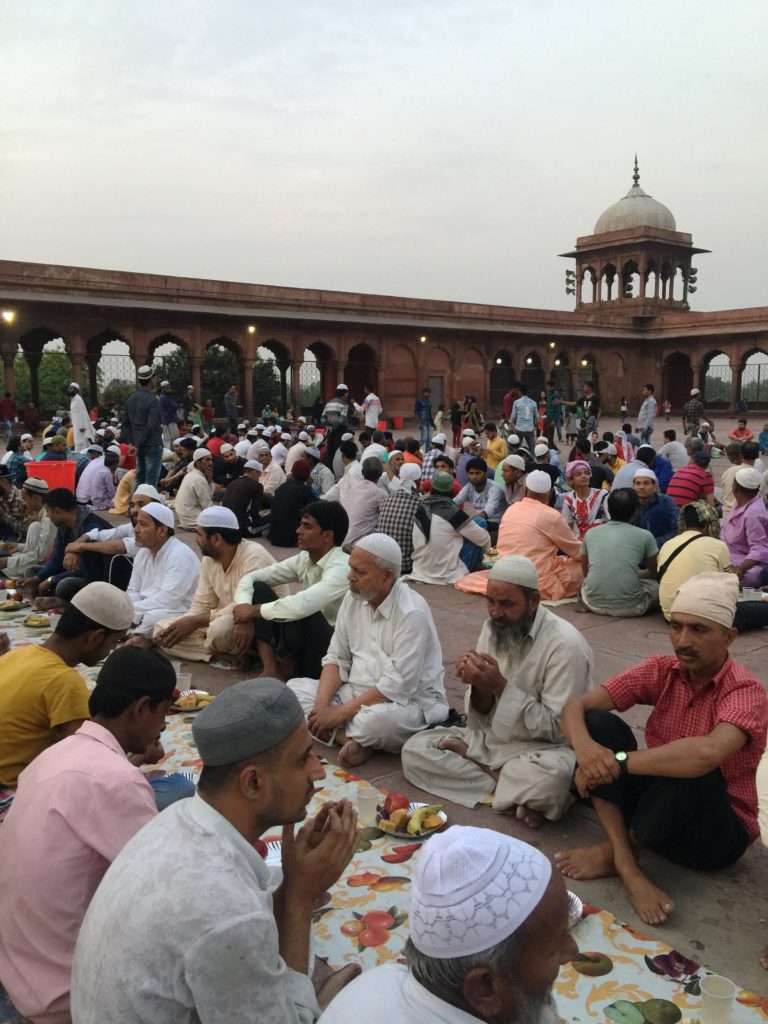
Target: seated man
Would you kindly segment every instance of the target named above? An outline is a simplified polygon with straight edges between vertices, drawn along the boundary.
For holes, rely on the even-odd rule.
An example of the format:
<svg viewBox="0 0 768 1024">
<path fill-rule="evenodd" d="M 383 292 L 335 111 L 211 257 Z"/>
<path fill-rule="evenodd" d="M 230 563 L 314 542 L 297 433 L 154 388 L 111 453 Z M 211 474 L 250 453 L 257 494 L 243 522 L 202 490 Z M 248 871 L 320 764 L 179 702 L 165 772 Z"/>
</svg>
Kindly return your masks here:
<svg viewBox="0 0 768 1024">
<path fill-rule="evenodd" d="M 606 835 L 606 842 L 554 855 L 563 874 L 581 881 L 618 874 L 641 919 L 648 924 L 663 923 L 675 905 L 639 868 L 639 851 L 650 850 L 683 867 L 711 872 L 735 863 L 758 834 L 755 773 L 765 746 L 768 727 L 768 700 L 763 684 L 730 658 L 728 649 L 736 634 L 732 626 L 738 595 L 738 578 L 728 573 L 705 573 L 687 581 L 680 588 L 671 608 L 670 635 L 676 656 L 654 656 L 618 675 L 596 690 L 570 701 L 563 713 L 563 729 L 573 746 L 578 766 L 574 780 L 582 796 L 589 796 Z M 648 749 L 639 750 L 631 727 L 611 711 L 623 712 L 638 704 L 654 707 L 644 729 Z"/>
<path fill-rule="evenodd" d="M 410 783 L 469 808 L 487 800 L 496 811 L 515 811 L 517 817 L 533 828 L 545 819 L 558 820 L 573 802 L 570 790 L 575 758 L 561 731 L 560 715 L 567 701 L 586 692 L 591 682 L 592 650 L 576 628 L 541 605 L 537 573 L 533 562 L 521 556 L 501 557 L 490 571 L 486 594 L 489 616 L 482 628 L 476 649 L 467 651 L 458 661 L 457 675 L 469 688 L 465 698 L 467 728 L 434 729 L 411 738 L 402 749 L 403 772 Z"/>
<path fill-rule="evenodd" d="M 243 539 L 236 516 L 230 509 L 212 506 L 201 513 L 196 526 L 196 540 L 202 556 L 199 580 L 191 606 L 182 618 L 162 619 L 155 624 L 153 634 L 154 643 L 165 650 L 169 657 L 195 661 L 210 661 L 212 657 L 234 657 L 234 625 L 233 612 L 236 590 L 244 574 L 276 564 L 274 558 L 259 544 Z M 277 588 L 282 596 L 285 588 Z"/>
<path fill-rule="evenodd" d="M 383 473 L 383 464 L 377 456 L 363 457 L 361 465 L 362 477 L 345 497 L 342 503 L 349 518 L 349 529 L 343 545 L 348 552 L 357 540 L 370 534 L 375 531 L 379 509 L 389 495 L 388 491 L 378 485 Z M 420 465 L 415 466 L 420 472 Z"/>
<path fill-rule="evenodd" d="M 20 544 L 6 543 L 3 549 L 4 557 L 0 557 L 0 570 L 13 579 L 30 576 L 40 568 L 47 560 L 56 536 L 56 529 L 45 507 L 44 499 L 49 490 L 47 482 L 38 478 L 30 477 L 20 486 L 21 496 L 29 518 L 29 525 L 25 541 Z"/>
<path fill-rule="evenodd" d="M 311 467 L 307 459 L 299 459 L 294 464 L 289 478 L 277 489 L 272 498 L 269 533 L 269 540 L 272 545 L 279 547 L 295 547 L 297 531 L 305 508 L 316 500 L 308 481 L 311 473 Z"/>
<path fill-rule="evenodd" d="M 490 548 L 491 542 L 489 532 L 481 526 L 455 505 L 453 500 L 454 480 L 451 475 L 438 469 L 432 477 L 430 491 L 424 498 L 416 513 L 412 533 L 413 539 L 412 572 L 403 578 L 410 581 L 443 585 L 450 585 L 468 573 L 468 568 L 461 557 L 465 540 L 473 545 L 477 555 Z"/>
<path fill-rule="evenodd" d="M 120 459 L 119 449 L 112 450 L 108 449 L 104 454 L 92 460 L 85 468 L 77 483 L 76 496 L 78 503 L 82 505 L 89 505 L 96 510 L 109 510 L 112 505 L 116 490 L 114 474 Z"/>
<path fill-rule="evenodd" d="M 261 465 L 257 460 L 247 460 L 244 465 L 242 475 L 228 484 L 222 497 L 222 506 L 233 511 L 238 521 L 238 528 L 243 536 L 253 536 L 260 533 L 263 528 L 269 525 L 269 516 L 261 514 L 264 497 L 264 488 L 260 481 Z"/>
<path fill-rule="evenodd" d="M 467 463 L 468 482 L 458 493 L 453 502 L 460 507 L 469 506 L 465 511 L 472 517 L 478 513 L 486 520 L 488 530 L 492 538 L 496 535 L 501 518 L 507 507 L 503 489 L 488 478 L 488 466 L 482 458 L 474 458 Z"/>
<path fill-rule="evenodd" d="M 192 461 L 179 487 L 174 506 L 180 528 L 194 531 L 199 513 L 212 505 L 212 454 L 207 448 L 201 447 L 195 450 Z"/>
<path fill-rule="evenodd" d="M 316 494 L 320 497 L 325 496 L 335 485 L 335 479 L 331 470 L 321 462 L 321 454 L 318 448 L 313 446 L 308 446 L 305 450 L 304 457 L 306 457 L 312 467 L 312 471 L 310 477 L 310 483 Z"/>
<path fill-rule="evenodd" d="M 82 588 L 64 610 L 54 631 L 42 644 L 21 646 L 2 656 L 2 671 L 0 675 L 0 720 L 3 724 L 0 734 L 0 787 L 15 787 L 19 774 L 40 753 L 58 740 L 74 733 L 88 716 L 88 694 L 83 677 L 73 667 L 78 664 L 96 665 L 124 636 L 132 620 L 132 605 L 125 594 L 107 583 L 97 582 Z"/>
<path fill-rule="evenodd" d="M 134 608 L 132 637 L 126 643 L 150 647 L 155 625 L 162 619 L 184 614 L 192 603 L 200 573 L 200 563 L 194 552 L 174 536 L 172 511 L 166 506 L 157 502 L 151 502 L 138 511 L 134 537 L 138 548 L 127 592 Z"/>
<path fill-rule="evenodd" d="M 54 488 L 45 495 L 44 500 L 48 514 L 56 530 L 54 542 L 47 561 L 35 572 L 19 581 L 21 587 L 31 589 L 33 595 L 39 595 L 37 605 L 53 607 L 62 605 L 84 583 L 108 579 L 109 560 L 95 558 L 86 564 L 69 557 L 66 552 L 67 546 L 90 530 L 108 528 L 110 523 L 86 507 L 78 506 L 75 496 L 68 488 Z M 72 590 L 70 578 L 74 578 L 75 586 Z"/>
<path fill-rule="evenodd" d="M 635 471 L 632 487 L 638 497 L 638 504 L 635 519 L 635 525 L 651 533 L 655 539 L 658 546 L 677 535 L 679 522 L 679 510 L 674 498 L 659 491 L 657 478 L 653 470 L 641 466 Z"/>
<path fill-rule="evenodd" d="M 559 967 L 576 959 L 579 951 L 568 927 L 568 899 L 564 886 L 545 855 L 527 844 L 489 829 L 456 825 L 427 842 L 414 864 L 409 911 L 410 935 L 404 951 L 405 963 L 388 963 L 366 971 L 339 994 L 321 1017 L 321 1024 L 359 1024 L 362 1015 L 368 1024 L 437 1024 L 441 1022 L 524 1021 L 546 1024 L 558 1018 L 552 989 Z"/>
<path fill-rule="evenodd" d="M 308 975 L 310 927 L 314 901 L 335 884 L 354 854 L 358 841 L 355 812 L 347 800 L 327 805 L 294 836 L 294 824 L 303 820 L 316 783 L 325 777 L 297 700 L 281 681 L 260 678 L 229 687 L 196 717 L 192 731 L 203 765 L 196 796 L 177 802 L 141 829 L 115 858 L 91 902 L 78 937 L 73 966 L 71 998 L 72 1018 L 80 1024 L 161 1022 L 191 1020 L 249 1024 L 253 1022 L 310 1022 L 316 1019 L 334 978 L 316 996 Z M 281 884 L 253 845 L 262 833 L 283 825 Z M 190 900 L 190 892 L 205 894 Z"/>
<path fill-rule="evenodd" d="M 402 560 L 401 574 L 408 575 L 412 570 L 413 536 L 414 518 L 421 504 L 418 495 L 418 488 L 422 473 L 421 468 L 413 464 L 403 465 L 400 474 L 401 486 L 394 492 L 386 496 L 379 506 L 375 531 L 393 537 L 400 549 Z"/>
<path fill-rule="evenodd" d="M 659 584 L 655 579 L 657 564 L 658 546 L 653 536 L 648 530 L 632 524 L 639 506 L 639 499 L 635 490 L 622 488 L 610 492 L 607 501 L 610 520 L 587 532 L 582 540 L 582 561 L 585 578 L 581 591 L 581 599 L 585 607 L 594 613 L 619 617 L 634 617 L 642 615 L 658 605 Z M 638 571 L 642 562 L 652 578 L 641 578 Z"/>
<path fill-rule="evenodd" d="M 271 451 L 268 447 L 263 447 L 258 450 L 256 457 L 262 467 L 262 472 L 260 480 L 266 495 L 274 495 L 278 488 L 287 481 L 286 475 L 282 468 L 277 461 L 273 459 Z"/>
<path fill-rule="evenodd" d="M 3 824 L 0 845 L 0 875 L 3 880 L 3 898 L 0 902 L 0 980 L 19 1011 L 34 1020 L 69 1022 L 70 975 L 77 933 L 92 897 L 107 868 L 129 839 L 158 813 L 153 790 L 144 776 L 126 755 L 160 749 L 159 740 L 177 680 L 170 663 L 157 653 L 123 647 L 110 655 L 101 670 L 88 704 L 92 719 L 83 723 L 76 733 L 44 750 L 21 774 L 16 797 Z"/>
<path fill-rule="evenodd" d="M 165 500 L 153 485 L 140 484 L 131 496 L 128 509 L 129 521 L 113 528 L 103 529 L 93 528 L 66 546 L 66 555 L 76 555 L 81 560 L 88 562 L 92 555 L 111 555 L 111 561 L 108 581 L 125 589 L 129 582 L 137 549 L 135 529 L 139 511 L 151 502 L 165 504 Z M 113 579 L 117 572 L 119 580 Z M 125 576 L 124 586 L 121 580 Z"/>
<path fill-rule="evenodd" d="M 501 486 L 503 486 L 506 505 L 509 506 L 522 500 L 525 495 L 526 462 L 520 454 L 511 454 L 504 459 L 500 466 L 501 476 Z"/>
<path fill-rule="evenodd" d="M 296 694 L 307 717 L 311 733 L 323 742 L 340 745 L 339 763 L 349 768 L 363 763 L 376 748 L 397 754 L 410 735 L 446 720 L 449 711 L 444 690 L 442 654 L 431 612 L 425 600 L 400 581 L 401 553 L 396 541 L 381 533 L 373 533 L 358 540 L 349 557 L 349 591 L 339 608 L 333 635 L 319 680 L 308 678 L 293 679 L 287 684 Z"/>
<path fill-rule="evenodd" d="M 30 520 L 19 488 L 13 485 L 8 467 L 0 463 L 0 540 L 13 541 L 24 541 Z"/>
<path fill-rule="evenodd" d="M 728 547 L 735 572 L 742 586 L 759 587 L 768 582 L 768 513 L 760 492 L 762 480 L 760 473 L 752 468 L 740 468 L 735 476 L 733 486 L 735 505 L 721 529 L 721 537 Z"/>
<path fill-rule="evenodd" d="M 678 507 L 700 500 L 704 500 L 713 505 L 715 504 L 714 481 L 709 467 L 711 458 L 708 452 L 700 451 L 693 451 L 689 464 L 674 472 L 666 488 L 667 496 L 673 499 Z"/>
<path fill-rule="evenodd" d="M 189 468 L 192 464 L 193 456 L 198 446 L 194 438 L 190 436 L 185 436 L 174 441 L 174 453 L 178 458 L 162 470 L 158 486 L 170 495 L 175 494 L 180 486 Z"/>
<path fill-rule="evenodd" d="M 321 660 L 327 652 L 339 607 L 347 591 L 348 556 L 340 549 L 348 529 L 348 517 L 341 504 L 324 500 L 305 507 L 297 534 L 299 553 L 279 563 L 245 574 L 237 587 L 233 615 L 235 623 L 234 646 L 236 654 L 248 657 L 255 654 L 261 661 L 265 674 L 318 678 L 321 671 Z M 303 585 L 303 591 L 279 598 L 274 587 L 297 582 Z M 289 659 L 282 674 L 277 654 L 282 646 Z"/>
<path fill-rule="evenodd" d="M 689 460 L 687 451 L 683 443 L 677 440 L 677 435 L 675 430 L 670 428 L 663 432 L 664 443 L 657 454 L 668 459 L 673 469 L 673 473 L 687 465 Z"/>
<path fill-rule="evenodd" d="M 500 526 L 497 545 L 500 555 L 516 554 L 530 558 L 536 567 L 539 584 L 538 589 L 542 600 L 558 600 L 576 595 L 582 583 L 581 546 L 559 512 L 549 506 L 552 484 L 549 476 L 538 469 L 526 475 L 526 495 L 522 500 L 510 506 L 504 514 Z"/>
<path fill-rule="evenodd" d="M 691 578 L 706 572 L 728 572 L 731 562 L 730 554 L 726 545 L 720 538 L 720 523 L 715 508 L 702 500 L 683 506 L 680 512 L 679 534 L 665 543 L 660 550 L 657 561 L 657 575 L 659 582 L 659 600 L 664 618 L 669 621 L 672 603 L 681 585 Z M 739 602 L 734 627 L 739 628 L 738 617 L 744 605 L 752 602 Z"/>
</svg>

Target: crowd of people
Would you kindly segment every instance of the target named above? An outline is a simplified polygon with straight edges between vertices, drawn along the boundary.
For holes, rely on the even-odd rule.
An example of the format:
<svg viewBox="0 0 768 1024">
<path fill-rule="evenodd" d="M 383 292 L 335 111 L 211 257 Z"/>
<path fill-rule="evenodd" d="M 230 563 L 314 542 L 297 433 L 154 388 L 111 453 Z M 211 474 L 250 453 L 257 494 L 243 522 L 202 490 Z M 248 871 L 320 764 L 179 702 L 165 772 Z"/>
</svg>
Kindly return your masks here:
<svg viewBox="0 0 768 1024">
<path fill-rule="evenodd" d="M 74 462 L 73 487 L 50 486 L 34 472 L 34 438 L 22 437 L 0 469 L 0 526 L 6 538 L 0 568 L 41 609 L 61 612 L 46 641 L 0 652 L 0 981 L 22 1015 L 39 1024 L 202 1021 L 353 1021 L 364 1004 L 372 1020 L 516 1020 L 524 1007 L 551 1018 L 554 975 L 577 952 L 568 931 L 564 880 L 619 876 L 642 922 L 658 926 L 674 911 L 674 900 L 641 869 L 640 854 L 647 849 L 688 870 L 716 870 L 736 863 L 761 832 L 768 843 L 768 702 L 765 685 L 729 655 L 737 632 L 768 625 L 768 517 L 760 443 L 741 433 L 724 450 L 729 462 L 718 496 L 709 466 L 715 444 L 695 390 L 685 407 L 682 439 L 668 426 L 658 450 L 652 445 L 656 407 L 653 385 L 644 387 L 637 425 L 600 433 L 600 398 L 591 384 L 572 402 L 551 381 L 540 404 L 519 387 L 505 397 L 503 422 L 484 422 L 475 398 L 433 412 L 429 388 L 415 402 L 420 436 L 397 438 L 382 423 L 382 402 L 369 387 L 357 406 L 343 383 L 317 415 L 282 421 L 269 409 L 253 424 L 241 419 L 235 386 L 228 391 L 226 423 L 190 424 L 167 384 L 145 366 L 122 414 L 94 424 L 73 382 L 70 422 L 46 436 L 41 460 Z M 605 835 L 600 844 L 557 852 L 553 864 L 534 847 L 494 830 L 455 825 L 430 839 L 415 862 L 405 964 L 313 977 L 309 937 L 313 903 L 342 876 L 358 844 L 356 812 L 347 800 L 328 804 L 295 831 L 325 770 L 316 752 L 324 748 L 346 769 L 362 766 L 375 750 L 395 754 L 413 787 L 468 808 L 486 804 L 532 830 L 561 819 L 576 800 L 590 801 Z M 148 781 L 140 768 L 163 760 L 161 736 L 177 682 L 170 659 L 239 668 L 252 678 L 228 687 L 194 719 L 193 734 L 203 766 L 197 789 L 182 775 Z M 547 606 L 575 599 L 579 611 L 626 619 L 662 608 L 673 653 L 657 653 L 595 687 L 592 649 L 580 630 Z M 466 691 L 463 709 L 448 705 L 443 653 L 430 602 L 435 585 L 484 595 L 488 616 L 455 665 Z M 282 877 L 275 877 L 258 851 L 259 836 L 282 826 Z M 643 749 L 620 714 L 637 705 L 651 705 Z M 76 666 L 103 664 L 90 695 Z M 278 562 L 260 540 L 287 552 Z"/>
</svg>

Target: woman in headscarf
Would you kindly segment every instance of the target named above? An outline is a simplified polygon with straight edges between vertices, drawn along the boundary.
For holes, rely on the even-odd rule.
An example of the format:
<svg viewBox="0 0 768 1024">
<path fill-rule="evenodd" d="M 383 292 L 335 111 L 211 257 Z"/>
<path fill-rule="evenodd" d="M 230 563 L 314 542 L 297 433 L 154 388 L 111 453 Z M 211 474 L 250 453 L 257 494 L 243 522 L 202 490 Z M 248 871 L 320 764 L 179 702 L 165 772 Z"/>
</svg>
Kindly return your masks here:
<svg viewBox="0 0 768 1024">
<path fill-rule="evenodd" d="M 634 448 L 629 440 L 625 431 L 621 430 L 615 432 L 615 443 L 617 450 L 617 454 L 626 464 L 634 460 Z"/>
<path fill-rule="evenodd" d="M 705 501 L 699 500 L 683 506 L 680 513 L 678 536 L 672 538 L 663 544 L 659 553 L 657 574 L 660 585 L 659 599 L 663 615 L 668 619 L 672 603 L 679 587 L 690 578 L 705 572 L 725 572 L 729 570 L 731 560 L 728 548 L 720 538 L 720 525 L 716 509 Z"/>
<path fill-rule="evenodd" d="M 583 540 L 588 530 L 605 522 L 609 519 L 607 499 L 610 492 L 590 486 L 591 468 L 585 460 L 577 459 L 567 463 L 565 472 L 566 480 L 573 489 L 564 494 L 561 510 L 563 516 L 578 540 Z"/>
</svg>

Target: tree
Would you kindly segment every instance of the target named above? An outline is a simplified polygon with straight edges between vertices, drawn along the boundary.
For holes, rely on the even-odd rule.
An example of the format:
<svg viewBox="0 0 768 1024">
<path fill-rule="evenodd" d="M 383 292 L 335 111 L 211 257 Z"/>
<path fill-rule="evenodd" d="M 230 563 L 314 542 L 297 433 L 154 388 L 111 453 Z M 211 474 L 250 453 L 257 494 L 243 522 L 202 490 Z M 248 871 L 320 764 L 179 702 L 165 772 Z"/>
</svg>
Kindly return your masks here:
<svg viewBox="0 0 768 1024">
<path fill-rule="evenodd" d="M 65 351 L 50 348 L 43 351 L 38 369 L 39 401 L 40 412 L 44 415 L 52 415 L 57 412 L 68 410 L 70 405 L 70 397 L 67 393 L 67 388 L 72 379 L 72 366 L 70 358 Z M 30 367 L 23 354 L 18 353 L 14 361 L 14 369 L 16 384 L 15 399 L 20 410 L 33 400 L 32 393 Z M 89 392 L 88 365 L 84 364 L 82 374 L 82 393 L 86 400 Z"/>
<path fill-rule="evenodd" d="M 213 344 L 206 349 L 201 368 L 201 393 L 199 400 L 201 405 L 210 398 L 218 416 L 224 416 L 224 396 L 229 387 L 233 384 L 239 385 L 240 374 L 236 357 L 230 350 L 219 344 Z M 248 415 L 248 411 L 243 409 L 244 415 Z"/>
<path fill-rule="evenodd" d="M 178 347 L 175 351 L 156 360 L 154 364 L 157 382 L 168 380 L 171 388 L 171 392 L 179 402 L 186 393 L 186 389 L 191 381 L 191 368 L 189 359 L 185 350 Z"/>
<path fill-rule="evenodd" d="M 252 372 L 254 404 L 255 414 L 260 414 L 262 408 L 268 403 L 273 410 L 280 406 L 282 399 L 282 391 L 280 374 L 275 361 L 267 359 L 259 359 L 254 364 Z"/>
</svg>

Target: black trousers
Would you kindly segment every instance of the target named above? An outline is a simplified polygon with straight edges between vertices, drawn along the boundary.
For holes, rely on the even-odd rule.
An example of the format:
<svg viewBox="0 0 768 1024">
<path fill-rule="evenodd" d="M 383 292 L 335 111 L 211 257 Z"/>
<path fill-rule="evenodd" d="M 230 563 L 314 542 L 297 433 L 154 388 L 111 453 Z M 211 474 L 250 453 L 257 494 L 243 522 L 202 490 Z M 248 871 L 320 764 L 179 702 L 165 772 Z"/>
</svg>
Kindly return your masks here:
<svg viewBox="0 0 768 1024">
<path fill-rule="evenodd" d="M 768 602 L 758 601 L 748 601 L 744 600 L 737 603 L 733 626 L 740 633 L 768 626 Z"/>
<path fill-rule="evenodd" d="M 322 659 L 327 652 L 334 631 L 321 612 L 317 612 L 306 618 L 278 623 L 260 619 L 255 620 L 256 638 L 266 642 L 294 657 L 297 662 L 297 675 L 318 679 L 322 668 Z M 255 582 L 253 592 L 253 604 L 267 603 L 277 600 L 278 596 L 267 584 Z"/>
<path fill-rule="evenodd" d="M 620 808 L 625 821 L 641 848 L 653 851 L 676 864 L 696 870 L 717 870 L 731 865 L 742 856 L 748 845 L 748 832 L 735 813 L 729 799 L 725 777 L 719 768 L 697 778 L 675 778 L 635 775 L 621 776 L 612 783 L 596 787 L 590 794 Z M 585 714 L 587 728 L 593 740 L 616 752 L 637 750 L 637 743 L 630 727 L 614 713 L 593 709 Z"/>
</svg>

